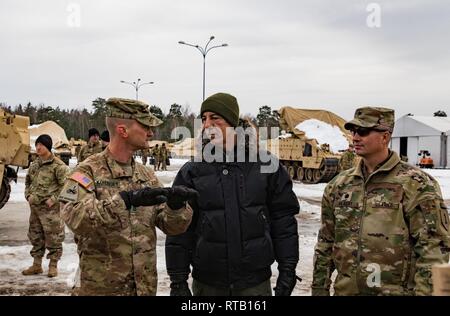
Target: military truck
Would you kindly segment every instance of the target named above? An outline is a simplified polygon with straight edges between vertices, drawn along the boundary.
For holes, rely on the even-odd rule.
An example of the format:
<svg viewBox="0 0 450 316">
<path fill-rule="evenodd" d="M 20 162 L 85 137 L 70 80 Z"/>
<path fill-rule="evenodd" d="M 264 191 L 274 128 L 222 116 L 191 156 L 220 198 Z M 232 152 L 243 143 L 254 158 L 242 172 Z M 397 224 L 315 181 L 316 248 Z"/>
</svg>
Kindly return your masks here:
<svg viewBox="0 0 450 316">
<path fill-rule="evenodd" d="M 344 127 L 345 120 L 331 112 L 322 110 L 314 110 L 296 109 L 289 107 L 283 107 L 278 111 L 280 115 L 280 128 L 288 133 L 276 139 L 268 141 L 268 150 L 275 154 L 286 169 L 292 179 L 311 184 L 330 181 L 339 171 L 339 163 L 341 154 L 331 152 L 328 144 L 319 145 L 316 139 L 309 138 L 301 131 L 295 127 L 300 123 L 309 119 L 316 119 L 338 127 L 349 141 L 350 136 Z"/>
<path fill-rule="evenodd" d="M 12 167 L 21 167 L 26 168 L 29 164 L 30 144 L 30 140 L 28 128 L 30 122 L 29 117 L 9 114 L 0 108 L 0 177 L 1 181 L 0 194 L 0 208 L 2 208 L 7 202 L 9 198 L 11 189 L 10 186 L 10 182 L 13 181 L 17 182 L 17 171 Z"/>
</svg>

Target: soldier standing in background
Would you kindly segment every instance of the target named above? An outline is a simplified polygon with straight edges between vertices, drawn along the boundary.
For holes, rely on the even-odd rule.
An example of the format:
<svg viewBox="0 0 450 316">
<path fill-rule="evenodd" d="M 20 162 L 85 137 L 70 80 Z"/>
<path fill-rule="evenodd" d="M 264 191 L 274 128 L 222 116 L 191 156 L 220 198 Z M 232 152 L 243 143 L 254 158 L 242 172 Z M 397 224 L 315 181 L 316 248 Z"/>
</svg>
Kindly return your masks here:
<svg viewBox="0 0 450 316">
<path fill-rule="evenodd" d="M 192 212 L 186 201 L 196 196 L 196 191 L 183 187 L 163 188 L 153 171 L 136 162 L 133 158 L 133 153 L 148 147 L 148 140 L 154 135 L 151 128 L 163 123 L 149 112 L 148 105 L 140 101 L 117 98 L 109 98 L 106 103 L 108 110 L 106 124 L 110 133 L 111 141 L 105 151 L 91 156 L 79 165 L 65 183 L 59 198 L 62 204 L 62 216 L 70 229 L 79 236 L 80 270 L 80 287 L 75 294 L 84 295 L 156 295 L 157 283 L 156 254 L 156 227 L 168 234 L 178 234 L 184 232 L 191 222 Z"/>
<path fill-rule="evenodd" d="M 347 150 L 342 154 L 339 164 L 340 164 L 340 170 L 342 171 L 347 170 L 353 168 L 355 160 L 356 156 L 355 158 L 354 148 L 353 144 L 349 144 L 349 146 Z"/>
<path fill-rule="evenodd" d="M 155 171 L 159 170 L 159 166 L 160 162 L 159 157 L 160 153 L 160 149 L 158 144 L 157 143 L 154 149 L 153 148 L 152 154 L 154 158 L 154 169 Z"/>
<path fill-rule="evenodd" d="M 337 269 L 337 276 L 334 286 L 334 295 L 432 295 L 431 267 L 436 264 L 448 263 L 450 247 L 449 242 L 449 222 L 447 209 L 442 198 L 440 187 L 435 179 L 419 169 L 401 161 L 398 154 L 388 149 L 394 126 L 394 111 L 386 108 L 364 107 L 356 110 L 354 119 L 345 124 L 345 128 L 351 131 L 356 154 L 362 158 L 355 168 L 341 172 L 326 186 L 322 201 L 322 222 L 315 251 L 312 290 L 312 295 L 330 295 L 331 274 Z"/>
<path fill-rule="evenodd" d="M 30 253 L 34 260 L 33 265 L 21 273 L 25 275 L 43 274 L 42 261 L 46 248 L 48 251 L 47 259 L 50 259 L 48 277 L 53 277 L 57 276 L 57 263 L 60 259 L 62 255 L 62 243 L 64 239 L 64 223 L 60 216 L 60 210 L 57 198 L 70 170 L 61 160 L 53 155 L 51 151 L 52 145 L 52 140 L 49 135 L 43 134 L 38 137 L 35 144 L 38 157 L 31 165 L 26 176 L 25 183 L 25 196 L 30 205 L 30 222 L 28 237 L 33 247 Z"/>
<path fill-rule="evenodd" d="M 147 162 L 149 154 L 149 149 L 143 149 L 142 151 L 141 149 L 142 164 L 145 165 L 147 164 Z"/>
<path fill-rule="evenodd" d="M 93 128 L 90 128 L 88 132 L 88 136 L 89 138 L 88 143 L 81 148 L 79 153 L 78 156 L 78 163 L 82 162 L 83 161 L 90 156 L 94 154 L 99 153 L 103 151 L 102 147 L 102 143 L 99 141 L 100 137 L 100 135 L 97 129 Z"/>
<path fill-rule="evenodd" d="M 100 136 L 100 138 L 102 145 L 102 150 L 104 150 L 108 145 L 110 141 L 109 131 L 107 130 L 104 130 Z"/>
<path fill-rule="evenodd" d="M 160 150 L 159 155 L 159 162 L 161 165 L 161 170 L 167 171 L 166 160 L 168 156 L 167 147 L 166 148 L 165 143 L 163 143 Z"/>
</svg>

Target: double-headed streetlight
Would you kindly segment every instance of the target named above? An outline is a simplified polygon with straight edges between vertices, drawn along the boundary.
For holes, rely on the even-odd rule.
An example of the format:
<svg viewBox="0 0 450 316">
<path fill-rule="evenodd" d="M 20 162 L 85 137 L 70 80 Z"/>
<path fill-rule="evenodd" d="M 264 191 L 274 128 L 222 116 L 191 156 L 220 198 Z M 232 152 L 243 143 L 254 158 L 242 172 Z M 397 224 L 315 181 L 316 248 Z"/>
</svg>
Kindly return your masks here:
<svg viewBox="0 0 450 316">
<path fill-rule="evenodd" d="M 129 82 L 121 80 L 120 82 L 123 83 L 128 84 L 134 87 L 136 92 L 136 100 L 138 100 L 138 91 L 141 86 L 148 84 L 154 84 L 154 82 L 141 82 L 141 81 L 140 77 L 138 80 L 133 82 Z"/>
<path fill-rule="evenodd" d="M 206 56 L 208 52 L 215 48 L 224 47 L 228 46 L 229 45 L 225 43 L 220 45 L 208 47 L 211 42 L 215 37 L 211 36 L 205 47 L 202 47 L 198 45 L 194 45 L 183 41 L 179 41 L 178 43 L 184 45 L 190 46 L 195 48 L 198 49 L 203 56 L 203 100 L 205 100 L 205 62 Z"/>
</svg>

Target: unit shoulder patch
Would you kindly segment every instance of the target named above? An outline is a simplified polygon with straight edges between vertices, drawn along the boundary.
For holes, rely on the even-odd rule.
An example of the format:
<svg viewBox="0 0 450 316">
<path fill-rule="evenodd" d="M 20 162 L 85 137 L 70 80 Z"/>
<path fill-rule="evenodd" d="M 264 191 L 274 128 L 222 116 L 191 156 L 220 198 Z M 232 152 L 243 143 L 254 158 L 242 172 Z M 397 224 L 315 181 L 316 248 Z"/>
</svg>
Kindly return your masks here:
<svg viewBox="0 0 450 316">
<path fill-rule="evenodd" d="M 78 184 L 73 182 L 68 182 L 63 188 L 59 196 L 58 200 L 62 202 L 76 202 L 78 199 L 78 194 L 79 188 Z"/>
</svg>

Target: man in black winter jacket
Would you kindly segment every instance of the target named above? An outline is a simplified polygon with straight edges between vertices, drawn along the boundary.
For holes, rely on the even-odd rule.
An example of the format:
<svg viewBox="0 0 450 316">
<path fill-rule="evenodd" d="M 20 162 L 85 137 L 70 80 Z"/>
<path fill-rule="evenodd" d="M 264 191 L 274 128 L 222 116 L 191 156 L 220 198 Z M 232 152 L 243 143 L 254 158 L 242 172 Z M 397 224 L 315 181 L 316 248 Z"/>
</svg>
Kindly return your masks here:
<svg viewBox="0 0 450 316">
<path fill-rule="evenodd" d="M 299 211 L 298 201 L 292 189 L 292 182 L 284 168 L 278 162 L 272 172 L 262 172 L 264 163 L 259 158 L 251 160 L 248 148 L 238 142 L 234 128 L 239 124 L 239 107 L 235 97 L 224 93 L 218 93 L 211 96 L 202 103 L 201 112 L 203 134 L 207 139 L 212 152 L 223 151 L 223 159 L 204 159 L 199 162 L 192 161 L 185 164 L 178 173 L 172 185 L 181 185 L 198 190 L 199 196 L 196 200 L 190 201 L 194 214 L 192 222 L 186 233 L 166 238 L 166 258 L 167 270 L 171 280 L 171 296 L 191 296 L 187 281 L 192 268 L 192 284 L 193 294 L 197 296 L 267 296 L 272 295 L 270 280 L 272 274 L 271 266 L 275 259 L 278 264 L 279 276 L 274 290 L 276 296 L 289 296 L 296 284 L 295 270 L 299 259 L 297 223 L 295 216 Z M 238 150 L 246 147 L 244 160 L 239 160 Z"/>
</svg>

